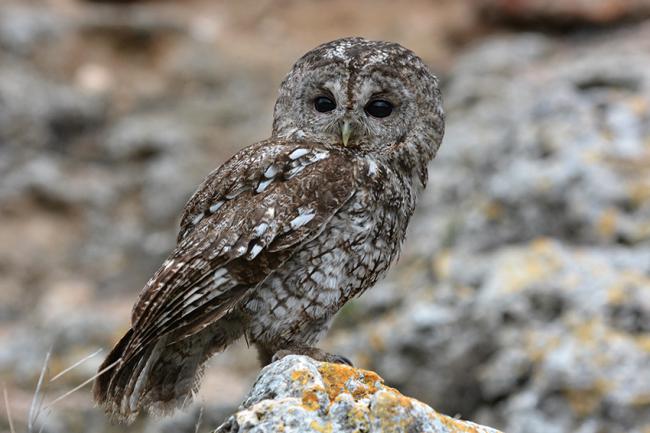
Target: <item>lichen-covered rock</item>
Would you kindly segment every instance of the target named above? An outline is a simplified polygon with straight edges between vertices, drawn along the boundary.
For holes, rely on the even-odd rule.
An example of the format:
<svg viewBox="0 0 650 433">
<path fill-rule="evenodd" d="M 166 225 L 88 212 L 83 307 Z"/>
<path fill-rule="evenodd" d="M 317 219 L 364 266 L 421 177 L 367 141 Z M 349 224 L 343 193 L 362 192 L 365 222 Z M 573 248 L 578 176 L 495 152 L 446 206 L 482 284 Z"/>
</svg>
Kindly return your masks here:
<svg viewBox="0 0 650 433">
<path fill-rule="evenodd" d="M 432 264 L 438 279 L 435 290 L 430 287 L 416 288 L 400 306 L 379 318 L 375 315 L 349 333 L 339 334 L 332 350 L 349 355 L 360 364 L 381 372 L 388 383 L 444 412 L 454 413 L 512 433 L 583 432 L 642 433 L 650 424 L 650 370 L 650 248 L 602 248 L 571 247 L 549 239 L 539 239 L 527 244 L 505 248 L 493 253 L 471 254 L 457 252 L 439 257 Z M 472 276 L 468 276 L 467 267 L 473 268 Z"/>
<path fill-rule="evenodd" d="M 444 142 L 430 172 L 430 183 L 420 215 L 426 215 L 414 227 L 413 243 L 419 245 L 421 253 L 428 254 L 449 247 L 479 251 L 547 236 L 580 243 L 637 245 L 650 241 L 650 122 L 650 25 L 611 33 L 607 37 L 565 43 L 539 35 L 524 35 L 491 39 L 470 50 L 459 59 L 446 93 L 448 120 Z"/>
<path fill-rule="evenodd" d="M 454 432 L 499 433 L 493 429 L 442 415 L 417 400 L 403 396 L 396 390 L 384 385 L 383 380 L 374 372 L 357 369 L 343 365 L 317 362 L 307 357 L 290 355 L 264 368 L 239 411 L 217 429 L 217 433 L 272 432 L 299 433 L 306 432 L 328 433 L 359 432 L 422 432 L 449 433 Z"/>
</svg>

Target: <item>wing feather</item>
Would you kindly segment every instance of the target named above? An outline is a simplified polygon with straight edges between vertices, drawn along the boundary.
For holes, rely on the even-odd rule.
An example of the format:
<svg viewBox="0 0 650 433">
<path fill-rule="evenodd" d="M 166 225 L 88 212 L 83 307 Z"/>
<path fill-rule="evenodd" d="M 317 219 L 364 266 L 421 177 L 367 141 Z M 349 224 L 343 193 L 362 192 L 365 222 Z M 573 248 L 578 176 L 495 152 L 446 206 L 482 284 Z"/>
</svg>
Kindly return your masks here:
<svg viewBox="0 0 650 433">
<path fill-rule="evenodd" d="M 134 349 L 143 347 L 167 335 L 172 342 L 190 336 L 216 321 L 237 307 L 250 291 L 257 287 L 292 255 L 297 246 L 317 236 L 329 220 L 354 194 L 356 187 L 349 158 L 342 150 L 311 143 L 275 141 L 262 142 L 244 149 L 208 176 L 189 201 L 182 217 L 177 247 L 144 288 L 133 310 L 132 321 Z"/>
</svg>

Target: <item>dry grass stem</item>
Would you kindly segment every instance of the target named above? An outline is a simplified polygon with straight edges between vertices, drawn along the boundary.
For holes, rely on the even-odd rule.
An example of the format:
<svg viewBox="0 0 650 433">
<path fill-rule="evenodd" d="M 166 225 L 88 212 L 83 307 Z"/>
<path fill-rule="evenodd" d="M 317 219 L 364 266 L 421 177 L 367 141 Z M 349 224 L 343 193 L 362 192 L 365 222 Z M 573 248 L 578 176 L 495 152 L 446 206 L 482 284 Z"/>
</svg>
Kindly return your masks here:
<svg viewBox="0 0 650 433">
<path fill-rule="evenodd" d="M 62 395 L 56 398 L 45 406 L 46 410 L 52 407 L 59 402 L 64 399 L 71 394 L 82 388 L 93 381 L 98 377 L 108 371 L 123 360 L 120 358 L 113 363 L 106 367 L 90 378 L 79 385 L 68 391 Z"/>
<path fill-rule="evenodd" d="M 81 359 L 57 374 L 53 377 L 51 378 L 49 382 L 53 382 L 58 379 L 64 375 L 68 372 L 89 360 L 90 359 L 94 357 L 103 351 L 101 348 Z"/>
<path fill-rule="evenodd" d="M 16 433 L 14 428 L 12 416 L 10 406 L 9 407 L 9 402 L 7 390 L 6 386 L 3 385 L 3 393 L 8 423 L 9 425 L 10 433 Z"/>
<path fill-rule="evenodd" d="M 37 384 L 31 404 L 28 416 L 28 430 L 30 433 L 33 432 L 33 428 L 40 414 L 42 408 L 42 404 L 44 399 L 44 394 L 41 396 L 41 392 L 44 379 L 48 366 L 52 351 L 50 347 L 47 353 L 43 364 Z"/>
</svg>

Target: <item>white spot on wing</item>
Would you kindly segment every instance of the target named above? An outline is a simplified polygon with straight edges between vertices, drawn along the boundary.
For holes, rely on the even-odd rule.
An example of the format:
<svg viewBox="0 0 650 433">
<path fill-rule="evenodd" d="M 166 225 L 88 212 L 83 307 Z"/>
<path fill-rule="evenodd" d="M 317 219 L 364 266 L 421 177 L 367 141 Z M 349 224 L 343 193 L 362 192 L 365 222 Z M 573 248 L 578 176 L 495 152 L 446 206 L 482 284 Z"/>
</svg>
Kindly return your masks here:
<svg viewBox="0 0 650 433">
<path fill-rule="evenodd" d="M 255 236 L 259 237 L 263 235 L 268 228 L 268 224 L 266 223 L 261 223 L 254 228 L 254 232 Z"/>
<path fill-rule="evenodd" d="M 264 191 L 273 180 L 274 179 L 266 179 L 268 180 L 261 181 L 258 186 L 256 190 L 257 193 L 260 193 Z"/>
<path fill-rule="evenodd" d="M 291 228 L 295 230 L 296 229 L 306 224 L 314 218 L 315 214 L 314 210 L 310 210 L 305 213 L 301 213 L 298 217 L 294 218 L 290 223 Z"/>
<path fill-rule="evenodd" d="M 314 157 L 312 159 L 313 162 L 316 162 L 325 159 L 329 156 L 329 152 L 325 151 L 323 152 L 318 152 L 314 153 Z"/>
<path fill-rule="evenodd" d="M 369 158 L 367 159 L 368 167 L 368 175 L 371 176 L 375 176 L 377 173 L 378 167 L 376 163 L 373 159 Z"/>
<path fill-rule="evenodd" d="M 255 244 L 251 249 L 248 255 L 248 258 L 251 260 L 255 258 L 262 250 L 263 248 L 261 245 L 257 244 Z"/>
<path fill-rule="evenodd" d="M 267 178 L 271 178 L 275 177 L 278 173 L 279 172 L 279 168 L 274 164 L 271 164 L 266 170 L 263 175 Z"/>
<path fill-rule="evenodd" d="M 193 303 L 193 302 L 198 300 L 202 298 L 203 296 L 203 294 L 199 293 L 193 293 L 184 303 L 184 305 L 188 305 Z"/>
<path fill-rule="evenodd" d="M 218 286 L 219 285 L 223 283 L 227 279 L 223 277 L 227 274 L 227 269 L 223 267 L 218 269 L 214 272 L 213 277 L 214 284 Z"/>
<path fill-rule="evenodd" d="M 299 148 L 295 150 L 289 155 L 289 157 L 291 160 L 295 160 L 309 153 L 309 149 L 301 148 Z"/>
<path fill-rule="evenodd" d="M 224 203 L 223 201 L 219 201 L 215 203 L 209 208 L 210 213 L 215 213 Z"/>
<path fill-rule="evenodd" d="M 194 225 L 198 224 L 203 218 L 204 217 L 203 213 L 200 213 L 193 218 L 192 223 Z"/>
</svg>

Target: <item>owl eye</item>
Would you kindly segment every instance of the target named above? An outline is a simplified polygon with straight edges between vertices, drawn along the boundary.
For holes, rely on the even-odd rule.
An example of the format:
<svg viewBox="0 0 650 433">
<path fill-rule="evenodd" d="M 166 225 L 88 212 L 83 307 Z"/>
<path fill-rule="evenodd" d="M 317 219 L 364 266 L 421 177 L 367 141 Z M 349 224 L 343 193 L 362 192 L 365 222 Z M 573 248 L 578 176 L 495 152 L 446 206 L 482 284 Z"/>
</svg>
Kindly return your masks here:
<svg viewBox="0 0 650 433">
<path fill-rule="evenodd" d="M 328 97 L 324 96 L 320 96 L 315 98 L 314 102 L 314 106 L 317 111 L 322 113 L 331 111 L 336 108 L 336 104 L 333 100 Z"/>
<path fill-rule="evenodd" d="M 374 117 L 381 118 L 387 117 L 392 113 L 393 109 L 393 104 L 385 100 L 378 99 L 371 101 L 366 105 L 365 110 L 368 114 Z"/>
</svg>

